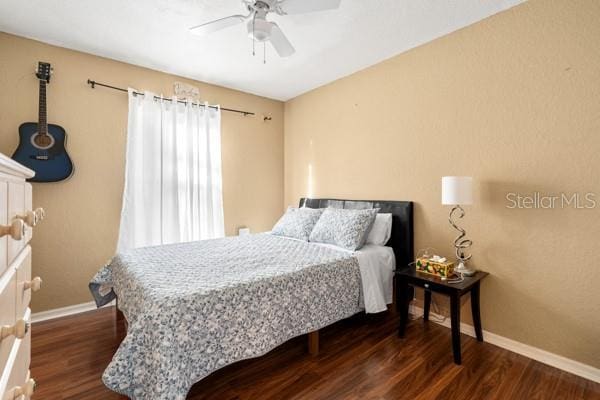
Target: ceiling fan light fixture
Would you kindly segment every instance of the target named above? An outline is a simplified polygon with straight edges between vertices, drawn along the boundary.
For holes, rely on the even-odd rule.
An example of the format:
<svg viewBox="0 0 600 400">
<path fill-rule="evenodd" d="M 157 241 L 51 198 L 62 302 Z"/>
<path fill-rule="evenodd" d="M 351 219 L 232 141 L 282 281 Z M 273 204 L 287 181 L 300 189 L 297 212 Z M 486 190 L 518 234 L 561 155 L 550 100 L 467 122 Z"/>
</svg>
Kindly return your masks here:
<svg viewBox="0 0 600 400">
<path fill-rule="evenodd" d="M 335 9 L 339 7 L 342 0 L 240 0 L 249 14 L 245 15 L 233 15 L 212 21 L 190 28 L 192 33 L 202 35 L 215 32 L 247 21 L 247 28 L 248 36 L 253 39 L 252 46 L 254 56 L 256 42 L 264 43 L 262 54 L 266 55 L 266 44 L 268 40 L 280 57 L 289 57 L 295 53 L 295 49 L 282 30 L 276 23 L 267 20 L 268 15 L 272 13 L 282 16 L 290 14 L 300 14 Z"/>
<path fill-rule="evenodd" d="M 248 32 L 248 36 L 253 39 L 259 42 L 263 42 L 269 40 L 271 35 L 272 23 L 264 19 L 255 18 L 254 20 L 249 20 L 247 26 Z"/>
</svg>

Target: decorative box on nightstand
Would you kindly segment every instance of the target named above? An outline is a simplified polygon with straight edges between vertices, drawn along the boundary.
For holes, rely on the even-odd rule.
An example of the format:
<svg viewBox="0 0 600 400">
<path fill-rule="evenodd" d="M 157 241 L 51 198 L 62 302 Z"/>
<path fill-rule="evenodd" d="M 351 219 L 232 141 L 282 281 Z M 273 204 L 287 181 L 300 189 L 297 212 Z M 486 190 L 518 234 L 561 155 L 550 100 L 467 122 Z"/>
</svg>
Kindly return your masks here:
<svg viewBox="0 0 600 400">
<path fill-rule="evenodd" d="M 441 277 L 442 278 L 447 278 L 453 274 L 454 268 L 454 263 L 446 261 L 436 261 L 430 258 L 422 257 L 416 259 L 416 269 L 417 271 Z"/>
</svg>

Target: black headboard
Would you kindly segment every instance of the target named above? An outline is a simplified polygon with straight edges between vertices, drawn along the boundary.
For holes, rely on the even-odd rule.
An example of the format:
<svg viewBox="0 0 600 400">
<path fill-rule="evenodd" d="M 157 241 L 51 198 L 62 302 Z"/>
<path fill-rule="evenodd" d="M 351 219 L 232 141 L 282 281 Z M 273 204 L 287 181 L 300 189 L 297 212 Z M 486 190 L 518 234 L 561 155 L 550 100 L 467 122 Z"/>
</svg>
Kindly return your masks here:
<svg viewBox="0 0 600 400">
<path fill-rule="evenodd" d="M 325 208 L 329 207 L 351 209 L 362 209 L 379 208 L 381 213 L 392 213 L 392 230 L 391 237 L 386 246 L 392 247 L 394 251 L 396 259 L 396 266 L 403 267 L 414 261 L 413 202 L 407 201 L 354 200 L 328 199 L 318 199 L 300 198 L 300 207 L 319 208 Z"/>
</svg>

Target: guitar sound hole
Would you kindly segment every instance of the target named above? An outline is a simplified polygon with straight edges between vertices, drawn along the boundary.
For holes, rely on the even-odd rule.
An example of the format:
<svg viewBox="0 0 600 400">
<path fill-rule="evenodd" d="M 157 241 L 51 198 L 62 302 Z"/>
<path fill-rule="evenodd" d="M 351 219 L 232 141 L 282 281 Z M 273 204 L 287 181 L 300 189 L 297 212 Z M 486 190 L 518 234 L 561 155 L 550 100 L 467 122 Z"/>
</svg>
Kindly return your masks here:
<svg viewBox="0 0 600 400">
<path fill-rule="evenodd" d="M 31 141 L 32 145 L 39 149 L 44 150 L 51 148 L 54 145 L 55 141 L 53 136 L 48 133 L 44 134 L 37 133 L 31 137 Z"/>
</svg>

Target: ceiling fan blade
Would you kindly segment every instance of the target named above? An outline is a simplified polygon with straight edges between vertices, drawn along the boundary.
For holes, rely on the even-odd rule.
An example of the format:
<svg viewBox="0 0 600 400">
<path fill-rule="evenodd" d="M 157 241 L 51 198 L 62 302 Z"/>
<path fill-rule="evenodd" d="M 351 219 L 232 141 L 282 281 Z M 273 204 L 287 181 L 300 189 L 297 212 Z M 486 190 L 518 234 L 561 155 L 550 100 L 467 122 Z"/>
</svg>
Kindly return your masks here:
<svg viewBox="0 0 600 400">
<path fill-rule="evenodd" d="M 295 53 L 295 49 L 281 30 L 277 24 L 272 23 L 271 33 L 270 37 L 270 41 L 272 45 L 278 53 L 280 57 L 288 57 Z"/>
<path fill-rule="evenodd" d="M 197 35 L 206 35 L 238 24 L 244 22 L 247 16 L 239 15 L 235 15 L 226 17 L 190 28 L 190 32 Z"/>
<path fill-rule="evenodd" d="M 280 8 L 284 13 L 289 15 L 307 13 L 335 9 L 339 8 L 341 0 L 283 0 L 280 4 Z"/>
</svg>

